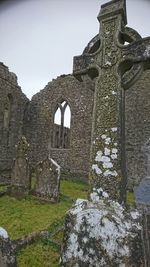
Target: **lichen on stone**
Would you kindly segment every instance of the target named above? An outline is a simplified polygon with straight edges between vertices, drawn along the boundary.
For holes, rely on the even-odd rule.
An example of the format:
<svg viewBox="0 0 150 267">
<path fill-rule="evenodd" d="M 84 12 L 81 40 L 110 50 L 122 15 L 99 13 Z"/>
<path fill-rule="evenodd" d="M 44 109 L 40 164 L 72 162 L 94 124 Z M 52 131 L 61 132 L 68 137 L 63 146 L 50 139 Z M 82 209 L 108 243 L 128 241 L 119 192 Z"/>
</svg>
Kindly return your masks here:
<svg viewBox="0 0 150 267">
<path fill-rule="evenodd" d="M 97 173 L 95 174 L 99 174 L 98 175 L 102 173 L 101 169 L 99 168 L 97 164 L 93 164 L 92 166 L 92 170 L 93 170 Z"/>
<path fill-rule="evenodd" d="M 77 266 L 74 264 L 79 264 L 79 266 L 105 267 L 112 266 L 126 266 L 132 262 L 131 255 L 131 244 L 135 242 L 135 248 L 136 246 L 137 238 L 141 230 L 139 222 L 139 214 L 136 210 L 128 213 L 125 208 L 116 201 L 110 199 L 106 191 L 105 193 L 102 188 L 93 188 L 88 201 L 83 199 L 78 200 L 68 213 L 66 221 L 67 222 L 65 232 L 65 249 L 62 254 L 61 259 L 62 265 L 72 267 Z"/>
<path fill-rule="evenodd" d="M 118 176 L 117 170 L 115 170 L 115 161 L 118 157 L 118 153 L 117 144 L 118 143 L 114 142 L 114 136 L 115 136 L 117 131 L 117 127 L 113 127 L 110 129 L 105 129 L 105 133 L 106 133 L 110 132 L 112 136 L 110 137 L 109 138 L 108 134 L 102 134 L 100 138 L 101 140 L 101 149 L 96 152 L 96 155 L 94 161 L 95 161 L 92 166 L 92 170 L 98 175 L 104 175 L 104 177 L 109 177 L 107 176 L 116 177 Z M 98 140 L 98 138 L 95 139 Z M 96 165 L 95 163 L 96 161 Z"/>
</svg>

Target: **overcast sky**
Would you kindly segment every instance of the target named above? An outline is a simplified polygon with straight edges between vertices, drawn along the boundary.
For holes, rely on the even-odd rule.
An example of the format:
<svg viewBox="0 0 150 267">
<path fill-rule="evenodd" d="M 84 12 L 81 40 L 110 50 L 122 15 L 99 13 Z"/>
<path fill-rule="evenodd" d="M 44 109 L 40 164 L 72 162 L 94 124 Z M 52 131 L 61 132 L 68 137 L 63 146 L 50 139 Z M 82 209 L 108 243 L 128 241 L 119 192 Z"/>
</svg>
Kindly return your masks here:
<svg viewBox="0 0 150 267">
<path fill-rule="evenodd" d="M 72 60 L 74 55 L 80 55 L 91 38 L 95 36 L 99 30 L 99 25 L 96 18 L 99 12 L 101 4 L 108 2 L 107 0 L 0 0 L 0 62 L 2 62 L 9 67 L 10 71 L 15 72 L 18 77 L 18 82 L 21 87 L 23 92 L 30 98 L 34 94 L 45 87 L 46 84 L 51 80 L 62 74 L 67 74 L 72 72 Z M 150 0 L 127 0 L 128 26 L 132 27 L 138 31 L 143 37 L 150 36 Z"/>
</svg>

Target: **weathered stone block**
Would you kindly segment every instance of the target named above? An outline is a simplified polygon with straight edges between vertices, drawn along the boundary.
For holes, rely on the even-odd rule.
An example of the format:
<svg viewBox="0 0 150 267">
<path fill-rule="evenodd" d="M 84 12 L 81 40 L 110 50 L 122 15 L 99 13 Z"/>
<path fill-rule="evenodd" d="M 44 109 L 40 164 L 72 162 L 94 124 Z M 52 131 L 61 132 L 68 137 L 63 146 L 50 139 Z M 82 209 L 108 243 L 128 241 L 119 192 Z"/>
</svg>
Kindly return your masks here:
<svg viewBox="0 0 150 267">
<path fill-rule="evenodd" d="M 0 228 L 0 267 L 14 267 L 18 266 L 16 264 L 16 259 L 13 248 L 12 247 L 11 241 L 9 240 L 7 232 L 1 227 Z"/>
<path fill-rule="evenodd" d="M 36 182 L 35 191 L 36 195 L 37 195 L 44 199 L 54 201 L 58 201 L 59 197 L 59 193 L 60 177 L 60 166 L 52 159 L 48 157 L 46 159 L 38 163 L 36 169 Z"/>
<path fill-rule="evenodd" d="M 141 227 L 139 221 L 139 215 L 137 211 L 126 211 L 122 205 L 115 201 L 110 200 L 107 193 L 101 189 L 94 189 L 90 196 L 90 201 L 86 200 L 78 199 L 72 209 L 68 213 L 66 219 L 64 240 L 61 257 L 61 267 L 109 267 L 126 267 L 133 266 L 137 267 L 143 266 L 142 244 L 141 239 Z"/>
</svg>

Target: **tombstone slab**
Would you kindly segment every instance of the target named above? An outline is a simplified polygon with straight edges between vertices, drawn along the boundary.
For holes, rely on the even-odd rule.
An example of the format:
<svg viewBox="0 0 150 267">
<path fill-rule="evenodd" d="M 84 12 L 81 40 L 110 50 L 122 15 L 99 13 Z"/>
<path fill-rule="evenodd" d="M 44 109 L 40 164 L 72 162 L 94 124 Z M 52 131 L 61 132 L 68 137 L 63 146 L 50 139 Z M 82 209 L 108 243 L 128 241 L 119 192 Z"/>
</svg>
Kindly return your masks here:
<svg viewBox="0 0 150 267">
<path fill-rule="evenodd" d="M 60 177 L 60 167 L 54 160 L 49 157 L 46 158 L 46 159 L 38 163 L 36 167 L 36 179 L 35 194 L 42 198 L 43 199 L 53 201 L 55 202 L 58 201 L 59 197 L 59 193 Z"/>
<path fill-rule="evenodd" d="M 28 149 L 29 145 L 25 137 L 23 135 L 16 146 L 16 155 L 12 169 L 11 178 L 11 195 L 18 197 L 26 195 L 29 193 L 30 182 L 29 175 L 29 164 L 27 156 Z"/>
</svg>

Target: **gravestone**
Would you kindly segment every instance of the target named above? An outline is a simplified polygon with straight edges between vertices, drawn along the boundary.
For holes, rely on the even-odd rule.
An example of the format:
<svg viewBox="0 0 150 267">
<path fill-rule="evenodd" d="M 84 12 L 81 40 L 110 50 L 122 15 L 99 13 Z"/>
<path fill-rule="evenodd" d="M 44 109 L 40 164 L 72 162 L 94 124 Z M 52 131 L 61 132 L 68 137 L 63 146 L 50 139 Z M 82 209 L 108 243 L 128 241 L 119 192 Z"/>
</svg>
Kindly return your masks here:
<svg viewBox="0 0 150 267">
<path fill-rule="evenodd" d="M 84 267 L 88 266 L 95 267 L 112 267 L 116 266 L 130 267 L 134 266 L 139 267 L 143 267 L 143 254 L 141 236 L 141 226 L 139 213 L 135 210 L 131 212 L 126 210 L 122 203 L 126 200 L 126 174 L 125 151 L 125 108 L 124 97 L 125 91 L 133 82 L 141 70 L 141 61 L 145 62 L 150 60 L 150 53 L 149 49 L 150 43 L 150 39 L 139 41 L 135 41 L 128 46 L 124 46 L 119 37 L 121 34 L 128 35 L 130 31 L 125 27 L 127 22 L 126 15 L 126 8 L 124 0 L 114 0 L 102 5 L 98 19 L 100 23 L 100 33 L 98 38 L 100 46 L 97 46 L 98 42 L 89 44 L 90 51 L 90 46 L 95 46 L 94 52 L 90 53 L 83 53 L 83 55 L 74 59 L 74 74 L 78 79 L 82 80 L 82 75 L 89 74 L 91 78 L 96 78 L 95 83 L 95 90 L 92 131 L 91 164 L 90 176 L 91 192 L 89 196 L 89 200 L 77 200 L 76 204 L 68 213 L 66 217 L 64 239 L 61 256 L 61 267 Z M 128 61 L 132 59 L 136 63 L 129 67 Z"/>
<path fill-rule="evenodd" d="M 0 267 L 14 267 L 18 266 L 16 264 L 16 259 L 14 251 L 12 247 L 11 241 L 9 240 L 7 232 L 1 227 L 0 228 Z"/>
<path fill-rule="evenodd" d="M 48 200 L 55 202 L 59 200 L 59 194 L 60 176 L 60 166 L 52 159 L 48 156 L 45 160 L 42 161 L 37 164 L 35 174 L 36 172 L 36 179 L 35 194 L 39 196 L 39 197 L 43 199 Z"/>
<path fill-rule="evenodd" d="M 25 137 L 23 135 L 16 146 L 16 156 L 13 164 L 11 176 L 11 195 L 13 195 L 17 197 L 22 196 L 23 196 L 29 193 L 30 184 L 29 173 L 29 164 L 27 156 L 29 145 Z"/>
</svg>

